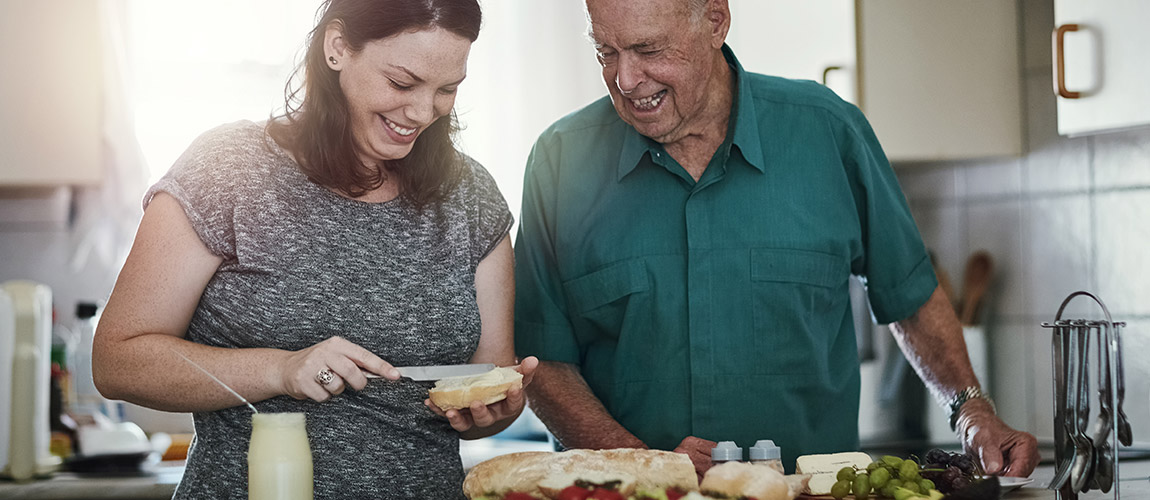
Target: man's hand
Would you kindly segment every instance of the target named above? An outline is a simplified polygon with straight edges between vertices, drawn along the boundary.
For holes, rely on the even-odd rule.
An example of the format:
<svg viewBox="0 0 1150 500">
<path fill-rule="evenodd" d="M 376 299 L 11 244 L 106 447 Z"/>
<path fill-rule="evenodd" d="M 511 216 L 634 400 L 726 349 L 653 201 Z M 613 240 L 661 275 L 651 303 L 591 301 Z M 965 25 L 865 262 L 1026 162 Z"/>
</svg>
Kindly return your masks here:
<svg viewBox="0 0 1150 500">
<path fill-rule="evenodd" d="M 688 436 L 672 451 L 686 454 L 691 460 L 694 466 L 700 481 L 705 473 L 712 465 L 712 460 L 711 451 L 718 443 L 693 436 Z"/>
<path fill-rule="evenodd" d="M 978 458 L 986 474 L 1019 477 L 1028 477 L 1037 465 L 1039 458 L 1036 439 L 1033 435 L 1013 429 L 1001 420 L 986 401 L 979 399 L 972 399 L 962 406 L 956 428 L 960 432 L 965 452 Z"/>
</svg>

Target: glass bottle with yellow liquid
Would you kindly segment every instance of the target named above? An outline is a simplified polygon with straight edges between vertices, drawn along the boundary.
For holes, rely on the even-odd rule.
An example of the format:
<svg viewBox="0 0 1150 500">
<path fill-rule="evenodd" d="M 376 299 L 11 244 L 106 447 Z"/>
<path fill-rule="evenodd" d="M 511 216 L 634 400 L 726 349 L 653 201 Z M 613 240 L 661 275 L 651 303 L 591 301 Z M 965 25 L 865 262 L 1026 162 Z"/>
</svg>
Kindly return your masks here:
<svg viewBox="0 0 1150 500">
<path fill-rule="evenodd" d="M 311 452 L 305 426 L 306 421 L 304 413 L 258 413 L 252 415 L 252 430 L 248 454 L 248 476 L 249 500 L 313 500 L 313 468 Z"/>
</svg>

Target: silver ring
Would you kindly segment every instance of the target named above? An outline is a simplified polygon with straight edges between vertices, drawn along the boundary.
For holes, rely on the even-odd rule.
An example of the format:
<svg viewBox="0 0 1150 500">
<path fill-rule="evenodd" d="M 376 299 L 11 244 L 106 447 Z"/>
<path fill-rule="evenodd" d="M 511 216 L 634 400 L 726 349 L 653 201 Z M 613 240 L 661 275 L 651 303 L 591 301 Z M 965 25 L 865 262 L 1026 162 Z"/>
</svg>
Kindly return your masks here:
<svg viewBox="0 0 1150 500">
<path fill-rule="evenodd" d="M 335 374 L 330 369 L 326 368 L 317 373 L 315 377 L 315 381 L 321 385 L 325 386 L 333 382 L 335 378 Z"/>
</svg>

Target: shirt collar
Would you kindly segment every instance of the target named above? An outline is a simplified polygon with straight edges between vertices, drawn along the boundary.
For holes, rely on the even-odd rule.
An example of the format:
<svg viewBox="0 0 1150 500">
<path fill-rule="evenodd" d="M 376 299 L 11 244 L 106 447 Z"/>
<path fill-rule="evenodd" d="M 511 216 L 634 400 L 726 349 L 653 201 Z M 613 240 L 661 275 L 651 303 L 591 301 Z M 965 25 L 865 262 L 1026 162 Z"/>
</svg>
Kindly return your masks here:
<svg viewBox="0 0 1150 500">
<path fill-rule="evenodd" d="M 724 44 L 722 52 L 729 65 L 733 67 L 737 80 L 737 91 L 734 104 L 734 133 L 732 144 L 739 149 L 746 161 L 761 172 L 764 172 L 764 162 L 753 96 L 745 71 L 729 46 Z M 624 131 L 624 138 L 617 168 L 617 180 L 621 180 L 637 167 L 645 154 L 658 152 L 664 150 L 659 143 L 638 133 L 634 128 L 628 125 Z"/>
</svg>

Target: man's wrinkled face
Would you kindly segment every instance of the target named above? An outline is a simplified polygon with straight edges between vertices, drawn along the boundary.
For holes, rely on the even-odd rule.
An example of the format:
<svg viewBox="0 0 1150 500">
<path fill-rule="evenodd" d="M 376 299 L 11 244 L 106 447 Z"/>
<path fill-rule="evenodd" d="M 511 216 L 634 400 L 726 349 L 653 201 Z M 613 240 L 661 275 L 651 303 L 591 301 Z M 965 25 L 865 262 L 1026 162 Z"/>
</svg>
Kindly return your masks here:
<svg viewBox="0 0 1150 500">
<path fill-rule="evenodd" d="M 712 41 L 707 23 L 693 18 L 685 0 L 585 0 L 591 21 L 591 35 L 612 101 L 620 117 L 643 135 L 662 143 L 673 142 L 685 136 L 690 124 L 699 114 L 704 106 L 711 62 Z"/>
</svg>

